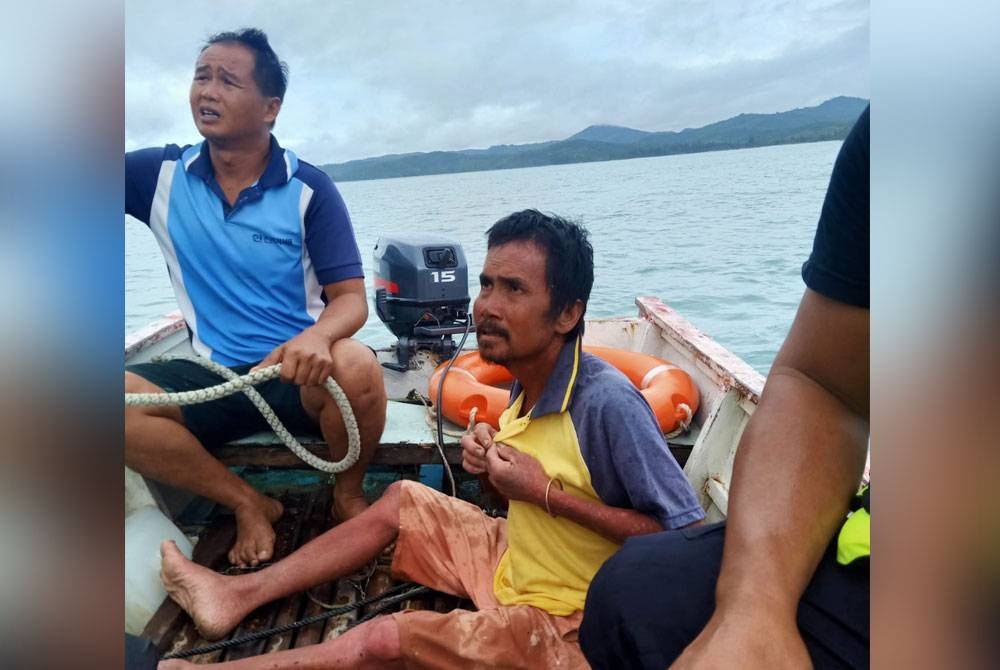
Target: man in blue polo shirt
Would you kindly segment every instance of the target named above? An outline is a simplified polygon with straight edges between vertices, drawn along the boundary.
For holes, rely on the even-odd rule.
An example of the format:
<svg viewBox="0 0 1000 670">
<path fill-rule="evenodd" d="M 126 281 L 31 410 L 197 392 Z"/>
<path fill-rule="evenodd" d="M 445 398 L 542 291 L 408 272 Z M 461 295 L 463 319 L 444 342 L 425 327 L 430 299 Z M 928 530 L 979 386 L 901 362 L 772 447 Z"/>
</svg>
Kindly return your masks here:
<svg viewBox="0 0 1000 670">
<path fill-rule="evenodd" d="M 384 427 L 386 399 L 379 365 L 369 348 L 351 338 L 368 318 L 360 255 L 345 204 L 328 176 L 281 147 L 271 133 L 287 87 L 287 66 L 278 59 L 262 31 L 249 29 L 211 36 L 197 60 L 189 98 L 195 124 L 205 141 L 196 145 L 144 149 L 126 154 L 126 212 L 148 224 L 163 252 L 175 294 L 197 354 L 240 372 L 281 362 L 281 377 L 257 388 L 292 432 L 321 430 L 335 459 L 346 454 L 346 434 L 339 409 L 321 385 L 331 375 L 346 392 L 358 421 L 362 454 L 354 467 L 337 476 L 333 512 L 342 519 L 353 517 L 366 507 L 361 488 L 363 474 Z M 125 422 L 125 464 L 146 476 L 203 495 L 233 509 L 238 533 L 228 558 L 236 565 L 254 565 L 271 557 L 274 543 L 273 523 L 283 514 L 280 502 L 261 495 L 205 450 L 267 427 L 243 393 L 196 406 L 127 408 Z M 221 378 L 192 361 L 172 361 L 131 366 L 125 372 L 126 392 L 175 392 L 217 384 Z"/>
</svg>

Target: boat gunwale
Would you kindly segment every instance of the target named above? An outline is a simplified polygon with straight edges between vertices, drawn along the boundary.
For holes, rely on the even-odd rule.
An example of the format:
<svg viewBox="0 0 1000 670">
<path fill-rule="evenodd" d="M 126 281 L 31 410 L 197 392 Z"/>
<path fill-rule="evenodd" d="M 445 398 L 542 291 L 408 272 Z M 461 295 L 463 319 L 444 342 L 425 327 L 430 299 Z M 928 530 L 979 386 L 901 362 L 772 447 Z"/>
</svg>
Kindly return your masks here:
<svg viewBox="0 0 1000 670">
<path fill-rule="evenodd" d="M 734 387 L 743 397 L 757 404 L 765 382 L 765 377 L 745 361 L 699 329 L 674 309 L 655 296 L 637 296 L 634 303 L 639 308 L 639 319 L 651 321 L 678 347 L 690 353 L 693 361 L 701 363 L 719 382 L 724 391 Z M 185 327 L 185 322 L 179 310 L 174 310 L 153 322 L 125 336 L 125 360 L 163 340 Z M 605 322 L 633 320 L 637 317 L 610 317 L 597 319 L 593 321 Z"/>
<path fill-rule="evenodd" d="M 132 356 L 167 338 L 174 333 L 186 327 L 182 314 L 179 310 L 174 310 L 143 327 L 130 333 L 126 333 L 124 340 L 124 357 L 126 361 Z"/>
<path fill-rule="evenodd" d="M 655 296 L 637 296 L 635 301 L 640 313 L 640 317 L 650 321 L 679 348 L 690 353 L 693 361 L 703 366 L 716 377 L 723 390 L 735 389 L 740 396 L 754 404 L 758 404 L 766 379 L 763 375 L 745 361 L 699 329 L 674 309 Z"/>
</svg>

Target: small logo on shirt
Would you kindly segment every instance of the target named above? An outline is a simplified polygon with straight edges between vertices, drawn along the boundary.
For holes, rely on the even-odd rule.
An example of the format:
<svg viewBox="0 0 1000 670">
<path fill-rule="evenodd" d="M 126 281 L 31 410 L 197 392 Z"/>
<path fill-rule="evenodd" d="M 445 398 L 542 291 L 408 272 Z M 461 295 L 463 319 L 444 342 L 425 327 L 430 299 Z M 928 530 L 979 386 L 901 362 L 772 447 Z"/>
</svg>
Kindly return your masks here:
<svg viewBox="0 0 1000 670">
<path fill-rule="evenodd" d="M 291 238 L 278 238 L 260 234 L 253 234 L 252 238 L 255 243 L 275 244 L 289 246 L 293 246 L 293 242 Z"/>
</svg>

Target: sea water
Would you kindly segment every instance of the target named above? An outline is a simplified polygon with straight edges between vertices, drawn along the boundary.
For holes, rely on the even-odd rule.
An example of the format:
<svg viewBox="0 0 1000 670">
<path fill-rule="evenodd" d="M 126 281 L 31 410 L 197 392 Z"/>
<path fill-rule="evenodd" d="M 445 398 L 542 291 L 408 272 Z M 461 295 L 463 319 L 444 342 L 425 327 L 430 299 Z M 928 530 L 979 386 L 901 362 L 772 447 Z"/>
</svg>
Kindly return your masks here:
<svg viewBox="0 0 1000 670">
<path fill-rule="evenodd" d="M 368 291 L 372 297 L 372 251 L 379 236 L 422 232 L 450 237 L 463 245 L 470 269 L 470 296 L 478 294 L 477 276 L 486 253 L 485 231 L 493 222 L 515 210 L 534 208 L 568 217 L 587 226 L 595 252 L 595 282 L 587 313 L 589 317 L 635 316 L 637 295 L 656 295 L 765 375 L 789 328 L 804 289 L 799 272 L 809 252 L 839 142 L 822 142 L 627 160 L 341 183 L 337 185 L 350 211 L 364 266 Z M 163 260 L 148 228 L 128 218 L 125 225 L 125 332 L 140 327 L 176 308 Z M 376 348 L 395 341 L 371 308 L 369 318 L 357 337 Z"/>
</svg>

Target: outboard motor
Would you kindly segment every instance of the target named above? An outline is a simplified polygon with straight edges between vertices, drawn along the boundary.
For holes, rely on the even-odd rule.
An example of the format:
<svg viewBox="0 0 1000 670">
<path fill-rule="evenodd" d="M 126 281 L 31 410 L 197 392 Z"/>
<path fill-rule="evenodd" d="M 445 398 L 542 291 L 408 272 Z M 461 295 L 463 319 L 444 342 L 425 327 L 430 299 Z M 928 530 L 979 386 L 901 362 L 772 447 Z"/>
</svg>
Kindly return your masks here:
<svg viewBox="0 0 1000 670">
<path fill-rule="evenodd" d="M 430 349 L 445 357 L 452 355 L 456 348 L 452 335 L 474 329 L 470 324 L 467 263 L 461 245 L 443 238 L 423 236 L 378 238 L 374 251 L 374 304 L 377 315 L 398 338 L 396 346 L 397 363 L 383 363 L 387 367 L 402 371 L 408 369 L 410 359 L 418 348 Z"/>
</svg>

